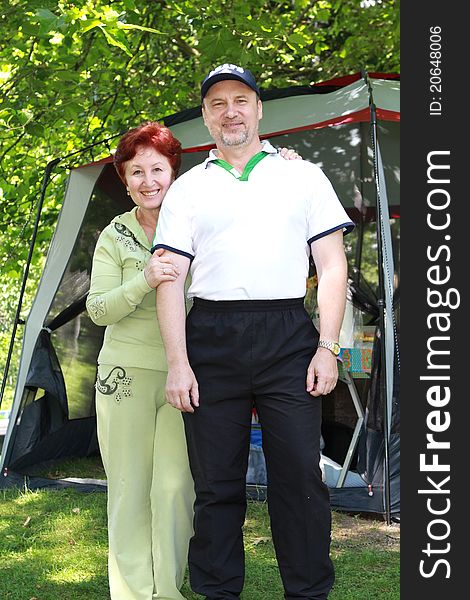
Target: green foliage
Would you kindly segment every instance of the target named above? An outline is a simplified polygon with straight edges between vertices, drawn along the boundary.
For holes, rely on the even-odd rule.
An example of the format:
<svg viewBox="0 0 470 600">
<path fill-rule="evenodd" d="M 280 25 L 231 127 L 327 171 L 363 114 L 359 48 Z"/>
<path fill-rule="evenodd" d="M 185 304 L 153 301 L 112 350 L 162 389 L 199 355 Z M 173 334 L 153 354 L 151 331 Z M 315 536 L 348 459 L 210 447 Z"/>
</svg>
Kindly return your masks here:
<svg viewBox="0 0 470 600">
<path fill-rule="evenodd" d="M 53 158 L 65 157 L 98 141 L 114 136 L 147 119 L 157 119 L 199 103 L 199 82 L 212 67 L 223 62 L 241 63 L 251 68 L 264 88 L 311 83 L 365 69 L 372 71 L 397 71 L 399 63 L 399 3 L 389 0 L 361 3 L 357 0 L 221 0 L 215 3 L 204 0 L 163 0 L 152 2 L 139 0 L 2 0 L 0 54 L 0 274 L 2 284 L 0 310 L 0 368 L 4 365 L 5 338 L 11 330 L 15 312 L 13 299 L 18 296 L 36 215 L 45 167 Z M 60 207 L 68 166 L 109 155 L 110 144 L 100 144 L 90 150 L 62 160 L 56 168 L 46 194 L 22 314 L 26 315 L 41 273 L 42 263 Z"/>
</svg>

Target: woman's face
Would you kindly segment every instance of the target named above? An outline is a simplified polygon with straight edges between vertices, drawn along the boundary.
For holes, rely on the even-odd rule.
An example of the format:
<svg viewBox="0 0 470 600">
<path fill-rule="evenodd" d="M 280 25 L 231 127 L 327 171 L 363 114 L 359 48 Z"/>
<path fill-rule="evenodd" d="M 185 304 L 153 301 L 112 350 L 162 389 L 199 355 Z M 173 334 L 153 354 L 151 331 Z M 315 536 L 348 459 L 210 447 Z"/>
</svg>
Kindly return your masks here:
<svg viewBox="0 0 470 600">
<path fill-rule="evenodd" d="M 158 152 L 152 147 L 138 146 L 135 156 L 124 164 L 124 170 L 126 183 L 132 199 L 137 206 L 147 210 L 154 210 L 160 207 L 168 189 L 174 180 L 173 172 L 170 164 L 167 158 Z"/>
</svg>

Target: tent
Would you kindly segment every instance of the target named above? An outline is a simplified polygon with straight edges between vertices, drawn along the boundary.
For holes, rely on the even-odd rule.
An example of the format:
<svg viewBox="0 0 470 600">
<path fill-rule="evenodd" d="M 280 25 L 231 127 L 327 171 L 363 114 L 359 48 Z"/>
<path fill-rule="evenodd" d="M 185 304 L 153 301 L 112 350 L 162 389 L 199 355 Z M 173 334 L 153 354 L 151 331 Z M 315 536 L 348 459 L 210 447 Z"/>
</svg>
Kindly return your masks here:
<svg viewBox="0 0 470 600">
<path fill-rule="evenodd" d="M 351 303 L 371 324 L 375 334 L 369 372 L 357 379 L 353 370 L 345 367 L 333 401 L 324 399 L 324 454 L 322 464 L 334 509 L 399 515 L 399 386 L 396 282 L 399 262 L 396 258 L 400 208 L 399 193 L 399 76 L 383 74 L 357 74 L 309 86 L 299 86 L 262 92 L 264 115 L 260 125 L 260 135 L 280 147 L 294 147 L 304 158 L 318 164 L 330 179 L 345 208 L 357 225 L 349 250 Z M 33 305 L 24 325 L 21 357 L 10 418 L 2 449 L 0 468 L 5 474 L 26 473 L 31 466 L 44 461 L 70 456 L 85 456 L 97 452 L 94 400 L 96 361 L 104 330 L 92 324 L 85 310 L 93 250 L 99 233 L 113 216 L 130 208 L 130 202 L 109 158 L 70 169 L 62 205 Z M 164 120 L 184 146 L 182 172 L 202 161 L 213 144 L 202 121 L 199 107 L 168 116 Z M 258 494 L 265 488 L 254 474 L 250 485 Z M 352 348 L 345 358 L 362 360 L 363 354 Z M 378 283 L 372 283 L 366 271 L 377 269 Z M 50 170 L 63 159 L 56 159 Z"/>
</svg>

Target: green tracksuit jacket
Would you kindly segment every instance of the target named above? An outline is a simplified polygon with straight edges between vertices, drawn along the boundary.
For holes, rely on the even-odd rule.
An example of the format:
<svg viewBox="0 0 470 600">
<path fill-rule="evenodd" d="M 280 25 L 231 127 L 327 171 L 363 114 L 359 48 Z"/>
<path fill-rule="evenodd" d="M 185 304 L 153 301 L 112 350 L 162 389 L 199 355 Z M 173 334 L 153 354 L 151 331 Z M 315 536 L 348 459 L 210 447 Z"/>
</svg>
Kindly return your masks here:
<svg viewBox="0 0 470 600">
<path fill-rule="evenodd" d="M 131 211 L 115 217 L 99 236 L 94 254 L 90 288 L 87 300 L 87 309 L 92 321 L 98 325 L 106 326 L 104 341 L 98 359 L 99 364 L 118 364 L 124 367 L 137 367 L 162 371 L 167 371 L 165 352 L 158 325 L 156 310 L 156 291 L 147 284 L 143 271 L 151 255 L 149 241 L 137 220 L 135 207 Z"/>
</svg>

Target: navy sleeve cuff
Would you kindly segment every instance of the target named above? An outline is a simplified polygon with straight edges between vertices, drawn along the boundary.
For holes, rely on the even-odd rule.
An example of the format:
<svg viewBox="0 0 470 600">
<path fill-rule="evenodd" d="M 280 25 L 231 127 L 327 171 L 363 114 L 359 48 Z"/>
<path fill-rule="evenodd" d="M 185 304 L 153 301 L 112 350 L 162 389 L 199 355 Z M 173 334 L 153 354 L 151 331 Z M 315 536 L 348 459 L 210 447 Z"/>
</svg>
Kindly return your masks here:
<svg viewBox="0 0 470 600">
<path fill-rule="evenodd" d="M 355 224 L 352 222 L 347 222 L 330 229 L 314 236 L 307 241 L 308 245 L 315 241 L 340 229 L 344 229 L 344 235 L 346 235 L 352 231 L 355 227 Z"/>
<path fill-rule="evenodd" d="M 151 248 L 150 252 L 153 254 L 157 249 L 162 248 L 167 250 L 178 254 L 184 256 L 188 258 L 192 261 L 195 257 L 191 254 L 173 247 L 163 244 L 157 244 Z"/>
</svg>

